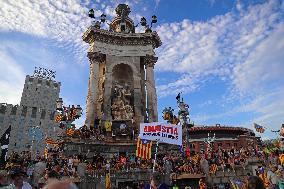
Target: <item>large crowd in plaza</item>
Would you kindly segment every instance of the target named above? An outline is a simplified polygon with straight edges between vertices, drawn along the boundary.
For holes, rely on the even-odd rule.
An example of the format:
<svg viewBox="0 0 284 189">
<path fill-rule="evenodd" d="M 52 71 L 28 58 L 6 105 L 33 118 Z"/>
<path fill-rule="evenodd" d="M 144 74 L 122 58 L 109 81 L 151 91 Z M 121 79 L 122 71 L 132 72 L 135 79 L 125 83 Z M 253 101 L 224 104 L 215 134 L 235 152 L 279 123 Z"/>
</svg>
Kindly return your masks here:
<svg viewBox="0 0 284 189">
<path fill-rule="evenodd" d="M 2 186 L 5 179 L 7 183 L 15 181 L 13 175 L 20 173 L 26 176 L 27 181 L 33 186 L 38 187 L 44 185 L 51 179 L 66 180 L 71 179 L 72 182 L 80 182 L 87 178 L 93 178 L 99 181 L 109 172 L 112 178 L 117 174 L 140 170 L 146 170 L 150 171 L 153 167 L 154 159 L 148 160 L 143 160 L 135 156 L 135 154 L 114 154 L 110 157 L 107 157 L 102 154 L 97 153 L 90 157 L 79 154 L 67 157 L 63 155 L 61 148 L 51 148 L 45 156 L 37 156 L 32 159 L 32 154 L 28 151 L 17 153 L 11 153 L 6 162 L 0 175 L 0 179 Z M 278 152 L 272 152 L 269 154 L 251 147 L 238 150 L 233 148 L 228 150 L 219 149 L 215 151 L 207 151 L 196 154 L 187 155 L 179 152 L 167 153 L 160 152 L 157 156 L 156 166 L 155 168 L 158 172 L 169 175 L 172 185 L 179 174 L 200 174 L 206 176 L 215 175 L 217 170 L 224 172 L 235 172 L 237 166 L 244 170 L 248 168 L 248 161 L 253 158 L 260 162 L 256 172 L 268 188 L 276 188 L 283 180 L 283 167 L 280 162 Z M 140 183 L 142 189 L 144 184 Z M 266 170 L 267 175 L 263 174 Z M 6 171 L 7 175 L 2 173 Z"/>
</svg>

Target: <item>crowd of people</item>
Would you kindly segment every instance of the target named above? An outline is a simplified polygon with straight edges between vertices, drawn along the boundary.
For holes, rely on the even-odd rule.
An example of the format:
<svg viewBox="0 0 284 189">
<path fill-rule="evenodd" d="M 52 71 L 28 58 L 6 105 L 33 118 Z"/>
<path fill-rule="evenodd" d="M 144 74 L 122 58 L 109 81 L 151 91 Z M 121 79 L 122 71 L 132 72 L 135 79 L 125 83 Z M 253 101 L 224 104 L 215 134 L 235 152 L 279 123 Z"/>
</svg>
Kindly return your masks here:
<svg viewBox="0 0 284 189">
<path fill-rule="evenodd" d="M 34 158 L 29 151 L 18 153 L 14 152 L 10 154 L 0 175 L 0 186 L 5 184 L 12 184 L 17 185 L 17 179 L 23 184 L 27 185 L 26 188 L 30 185 L 38 188 L 53 179 L 60 180 L 70 180 L 75 183 L 83 181 L 87 177 L 95 178 L 99 181 L 104 179 L 108 172 L 112 178 L 119 173 L 123 173 L 128 174 L 126 172 L 146 170 L 150 172 L 154 164 L 154 159 L 148 160 L 144 160 L 135 156 L 135 154 L 114 154 L 109 156 L 98 153 L 91 156 L 78 154 L 66 157 L 64 154 L 62 148 L 50 148 L 45 157 L 37 155 Z M 157 154 L 155 165 L 156 171 L 169 176 L 169 181 L 168 185 L 173 185 L 177 177 L 182 174 L 198 174 L 202 177 L 213 176 L 218 169 L 223 172 L 230 172 L 235 173 L 237 165 L 246 171 L 250 159 L 257 159 L 259 165 L 255 172 L 267 187 L 273 188 L 281 184 L 283 177 L 283 167 L 280 160 L 279 153 L 275 152 L 268 154 L 263 151 L 248 147 L 249 148 L 234 149 L 226 150 L 222 149 L 205 151 L 195 154 L 186 154 L 179 152 L 161 152 Z M 23 175 L 25 175 L 27 182 L 21 181 Z"/>
</svg>

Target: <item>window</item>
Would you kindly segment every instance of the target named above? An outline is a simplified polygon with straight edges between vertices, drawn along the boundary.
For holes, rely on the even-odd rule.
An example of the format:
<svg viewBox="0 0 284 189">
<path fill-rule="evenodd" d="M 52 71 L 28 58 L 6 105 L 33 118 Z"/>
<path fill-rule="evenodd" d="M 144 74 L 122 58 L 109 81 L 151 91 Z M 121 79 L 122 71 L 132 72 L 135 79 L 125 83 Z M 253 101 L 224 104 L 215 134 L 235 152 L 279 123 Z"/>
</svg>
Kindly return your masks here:
<svg viewBox="0 0 284 189">
<path fill-rule="evenodd" d="M 24 118 L 27 114 L 27 106 L 23 106 L 21 116 L 24 116 Z"/>
<path fill-rule="evenodd" d="M 3 123 L 4 119 L 4 116 L 0 116 L 0 123 Z"/>
<path fill-rule="evenodd" d="M 36 118 L 37 110 L 37 108 L 36 107 L 32 107 L 32 112 L 31 116 L 32 118 Z"/>
<path fill-rule="evenodd" d="M 17 110 L 17 106 L 13 106 L 11 112 L 10 116 L 11 115 L 16 115 Z"/>
<path fill-rule="evenodd" d="M 33 78 L 29 78 L 28 85 L 29 83 L 29 85 L 33 83 Z"/>
<path fill-rule="evenodd" d="M 1 104 L 0 111 L 1 114 L 5 114 L 7 106 L 5 104 Z"/>
<path fill-rule="evenodd" d="M 56 83 L 54 83 L 54 87 L 55 89 L 58 88 L 58 84 Z"/>
<path fill-rule="evenodd" d="M 45 119 L 46 114 L 46 110 L 44 109 L 42 109 L 41 114 L 40 120 L 41 119 Z"/>
<path fill-rule="evenodd" d="M 105 75 L 105 68 L 103 68 L 103 75 Z"/>
<path fill-rule="evenodd" d="M 50 115 L 50 120 L 54 120 L 55 112 L 51 112 Z"/>
</svg>

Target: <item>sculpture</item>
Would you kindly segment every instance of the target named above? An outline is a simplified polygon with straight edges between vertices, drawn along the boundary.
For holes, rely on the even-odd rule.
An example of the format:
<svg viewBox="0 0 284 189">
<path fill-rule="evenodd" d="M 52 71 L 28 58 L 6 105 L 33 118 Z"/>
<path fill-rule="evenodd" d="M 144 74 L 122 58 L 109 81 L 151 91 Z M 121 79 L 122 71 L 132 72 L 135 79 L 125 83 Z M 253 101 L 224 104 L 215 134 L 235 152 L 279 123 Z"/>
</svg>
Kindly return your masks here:
<svg viewBox="0 0 284 189">
<path fill-rule="evenodd" d="M 132 119 L 134 114 L 132 106 L 130 105 L 131 101 L 131 97 L 132 95 L 130 91 L 129 87 L 126 83 L 125 87 L 122 86 L 118 84 L 117 83 L 114 87 L 112 98 L 112 103 L 111 108 L 112 112 L 112 116 L 114 120 L 123 120 Z"/>
</svg>

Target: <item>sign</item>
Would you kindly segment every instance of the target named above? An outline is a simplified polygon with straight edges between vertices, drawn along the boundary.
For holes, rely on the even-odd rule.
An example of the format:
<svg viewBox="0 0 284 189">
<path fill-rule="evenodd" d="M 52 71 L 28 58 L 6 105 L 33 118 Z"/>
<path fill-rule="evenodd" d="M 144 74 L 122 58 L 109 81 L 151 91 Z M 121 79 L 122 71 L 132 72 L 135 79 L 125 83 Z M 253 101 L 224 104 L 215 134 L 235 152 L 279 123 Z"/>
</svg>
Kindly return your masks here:
<svg viewBox="0 0 284 189">
<path fill-rule="evenodd" d="M 139 137 L 142 139 L 146 139 L 147 140 L 163 142 L 165 143 L 177 145 L 182 145 L 182 126 L 180 125 L 169 124 L 165 123 L 154 122 L 152 123 L 141 123 L 140 126 L 140 133 Z"/>
<path fill-rule="evenodd" d="M 133 127 L 131 121 L 119 121 L 116 120 L 112 121 L 112 130 L 114 135 L 131 135 L 132 133 L 132 129 Z"/>
</svg>

